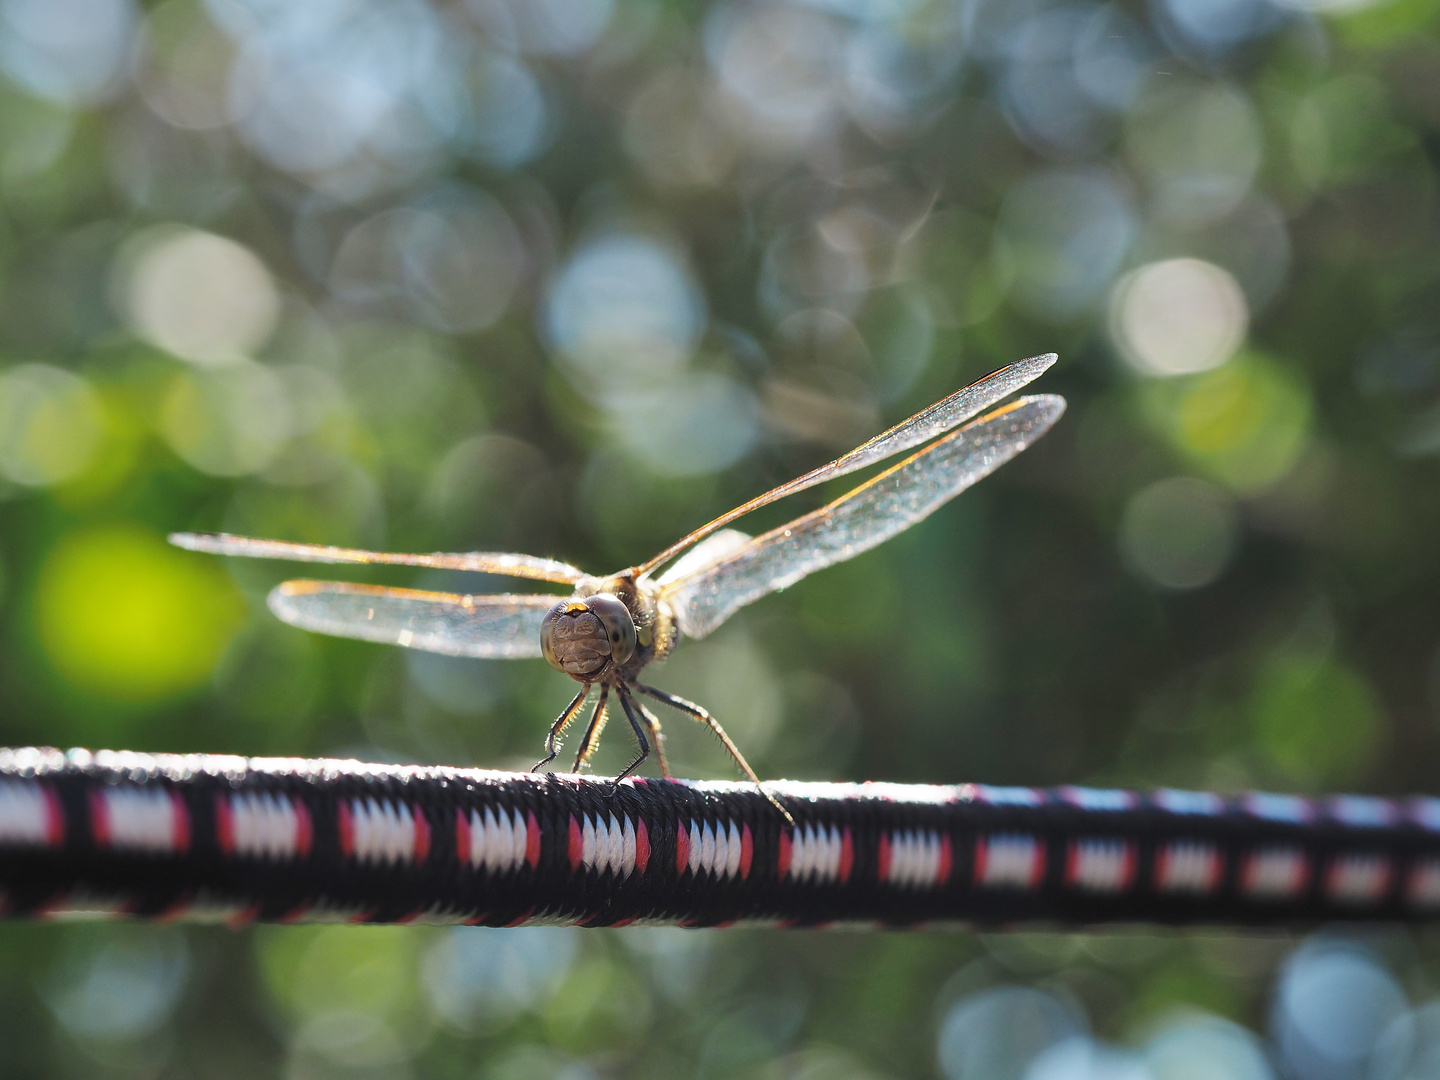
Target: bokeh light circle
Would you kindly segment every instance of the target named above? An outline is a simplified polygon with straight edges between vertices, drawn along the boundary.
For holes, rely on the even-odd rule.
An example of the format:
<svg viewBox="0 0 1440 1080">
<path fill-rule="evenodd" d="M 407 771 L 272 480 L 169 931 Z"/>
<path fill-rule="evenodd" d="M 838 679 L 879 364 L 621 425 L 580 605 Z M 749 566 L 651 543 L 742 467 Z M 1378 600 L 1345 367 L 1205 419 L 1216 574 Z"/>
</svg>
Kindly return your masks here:
<svg viewBox="0 0 1440 1080">
<path fill-rule="evenodd" d="M 938 1045 L 939 1068 L 947 1080 L 1020 1080 L 1034 1061 L 1053 1046 L 1085 1034 L 1083 1021 L 1069 1004 L 1047 991 L 1027 987 L 1001 986 L 970 995 L 952 1006 L 942 1022 Z"/>
<path fill-rule="evenodd" d="M 58 1024 L 73 1036 L 102 1044 L 124 1043 L 151 1036 L 161 1029 L 180 1000 L 192 968 L 186 937 L 176 928 L 152 928 L 103 935 L 86 934 L 70 938 L 41 986 L 42 997 Z"/>
<path fill-rule="evenodd" d="M 161 404 L 160 429 L 169 446 L 196 470 L 216 476 L 239 476 L 257 472 L 275 459 L 292 433 L 294 416 L 289 394 L 282 380 L 270 369 L 253 361 L 243 360 L 222 366 L 179 373 L 173 380 Z"/>
<path fill-rule="evenodd" d="M 265 265 L 250 249 L 232 240 L 199 230 L 162 228 L 135 239 L 121 260 L 125 311 L 137 332 L 145 339 L 179 357 L 198 363 L 219 363 L 252 353 L 266 342 L 276 326 L 280 308 L 277 289 Z"/>
<path fill-rule="evenodd" d="M 204 685 L 243 618 L 243 601 L 217 564 L 177 550 L 156 534 L 129 525 L 92 528 L 65 536 L 50 551 L 40 569 L 34 600 L 38 637 L 56 673 L 72 688 L 106 699 L 127 702 L 149 702 Z"/>
<path fill-rule="evenodd" d="M 64 105 L 79 106 L 101 101 L 119 89 L 139 22 L 133 0 L 0 0 L 0 66 L 13 80 L 34 94 Z"/>
<path fill-rule="evenodd" d="M 577 56 L 595 47 L 611 21 L 615 6 L 614 0 L 466 0 L 465 6 L 471 15 L 497 43 L 532 54 L 558 56 Z"/>
<path fill-rule="evenodd" d="M 240 48 L 230 79 L 230 105 L 238 134 L 259 154 L 281 169 L 324 180 L 328 172 L 341 188 L 363 193 L 386 186 L 388 175 L 411 176 L 437 148 L 442 136 L 431 124 L 418 122 L 427 80 L 449 81 L 459 50 L 453 50 L 435 9 L 420 0 L 343 0 L 293 7 L 254 0 L 244 4 L 215 1 L 210 12 L 239 39 Z"/>
<path fill-rule="evenodd" d="M 1277 987 L 1272 1015 L 1272 1030 L 1279 1056 L 1287 1074 L 1327 1080 L 1346 1080 L 1373 1075 L 1367 1067 L 1387 1027 L 1407 1010 L 1408 1003 L 1402 990 L 1373 953 L 1356 945 L 1321 940 L 1308 943 L 1287 959 Z"/>
<path fill-rule="evenodd" d="M 1203 1013 L 1181 1015 L 1167 1022 L 1147 1040 L 1143 1050 L 1144 1061 L 1152 1080 L 1274 1080 L 1274 1075 L 1262 1043 L 1252 1032 L 1229 1020 Z"/>
<path fill-rule="evenodd" d="M 1150 212 L 1158 220 L 1190 230 L 1218 220 L 1238 208 L 1250 192 L 1264 158 L 1264 131 L 1255 106 L 1243 91 L 1227 84 L 1188 84 L 1171 81 L 1151 84 L 1127 118 L 1125 141 L 1126 155 L 1150 192 Z M 1208 5 L 1219 10 L 1227 4 Z M 1262 5 L 1269 0 L 1253 0 Z"/>
<path fill-rule="evenodd" d="M 554 111 L 537 76 L 521 58 L 495 50 L 476 48 L 455 61 L 460 70 L 438 71 L 434 79 L 421 86 L 421 104 L 432 123 L 443 132 L 460 153 L 500 168 L 513 169 L 537 157 L 546 147 L 553 132 Z"/>
<path fill-rule="evenodd" d="M 725 92 L 737 133 L 769 153 L 788 154 L 825 135 L 839 120 L 843 89 L 842 35 L 835 21 L 815 10 L 792 5 L 759 5 L 748 7 L 716 5 L 706 22 L 705 42 L 707 55 Z"/>
<path fill-rule="evenodd" d="M 1111 335 L 1124 357 L 1140 372 L 1161 377 L 1207 371 L 1227 361 L 1245 339 L 1249 315 L 1244 294 L 1233 277 L 1223 268 L 1196 258 L 1177 258 L 1149 264 L 1120 279 L 1112 295 L 1110 317 Z"/>
<path fill-rule="evenodd" d="M 1054 169 L 1027 175 L 1008 190 L 997 224 L 1000 256 L 1008 260 L 1014 276 L 1013 296 L 1024 310 L 1049 322 L 1065 322 L 1080 316 L 1106 293 L 1112 277 L 1120 268 L 1138 227 L 1130 193 L 1116 177 L 1103 169 Z"/>
<path fill-rule="evenodd" d="M 525 271 L 525 254 L 518 231 L 503 207 L 484 191 L 455 185 L 433 193 L 415 204 L 382 212 L 357 224 L 340 243 L 327 279 L 334 294 L 359 306 L 397 300 L 408 315 L 437 331 L 459 334 L 475 332 L 493 324 L 506 311 Z"/>
<path fill-rule="evenodd" d="M 568 927 L 522 927 L 519 933 L 476 927 L 453 929 L 435 942 L 422 961 L 421 976 L 424 989 L 439 1016 L 450 1026 L 465 1031 L 542 1006 L 556 990 L 578 956 L 577 931 Z"/>
<path fill-rule="evenodd" d="M 667 476 L 688 476 L 716 471 L 736 461 L 752 447 L 759 430 L 758 407 L 751 392 L 723 374 L 705 372 L 680 377 L 662 388 L 637 392 L 613 415 L 617 439 L 652 472 Z"/>
<path fill-rule="evenodd" d="M 618 234 L 595 239 L 577 250 L 556 276 L 546 299 L 543 314 L 545 334 L 582 391 L 604 399 L 612 394 L 651 388 L 680 372 L 696 345 L 706 322 L 705 303 L 682 261 L 668 246 L 642 235 Z"/>
<path fill-rule="evenodd" d="M 1130 566 L 1151 581 L 1168 589 L 1193 589 L 1208 585 L 1220 577 L 1234 553 L 1239 533 L 1234 501 L 1220 488 L 1196 478 L 1178 477 L 1153 483 L 1134 495 L 1126 506 L 1120 529 L 1121 548 Z"/>
<path fill-rule="evenodd" d="M 25 364 L 0 371 L 0 474 L 18 484 L 38 487 L 61 483 L 80 475 L 91 464 L 100 446 L 104 415 L 98 395 L 82 377 L 51 365 Z"/>
</svg>

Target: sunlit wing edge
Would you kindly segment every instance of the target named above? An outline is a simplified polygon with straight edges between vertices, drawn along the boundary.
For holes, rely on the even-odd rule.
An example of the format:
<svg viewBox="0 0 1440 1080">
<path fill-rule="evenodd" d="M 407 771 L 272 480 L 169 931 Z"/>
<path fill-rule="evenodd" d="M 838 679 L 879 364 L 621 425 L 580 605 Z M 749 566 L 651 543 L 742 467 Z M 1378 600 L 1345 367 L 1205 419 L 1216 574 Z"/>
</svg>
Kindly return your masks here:
<svg viewBox="0 0 1440 1080">
<path fill-rule="evenodd" d="M 439 553 L 417 554 L 380 552 L 237 536 L 229 533 L 170 533 L 169 542 L 187 550 L 229 556 L 336 564 L 372 564 L 399 565 L 481 572 L 530 579 L 575 584 L 586 576 L 583 571 L 559 561 L 521 554 L 501 553 Z"/>
<path fill-rule="evenodd" d="M 324 581 L 296 580 L 277 585 L 266 600 L 271 611 L 285 623 L 313 632 L 399 646 L 454 656 L 499 659 L 540 658 L 539 628 L 546 611 L 566 597 L 529 594 L 487 594 L 475 596 Z"/>
<path fill-rule="evenodd" d="M 1033 444 L 1062 416 L 1067 403 L 1056 395 L 1037 395 L 1009 403 L 928 446 L 823 507 L 757 537 L 709 564 L 665 585 L 660 595 L 669 603 L 682 632 L 691 637 L 705 637 L 740 608 L 769 593 L 787 587 L 811 573 L 863 553 L 912 526 Z M 919 470 L 944 464 L 956 475 L 955 484 L 941 488 L 904 517 L 880 522 L 869 531 L 850 540 L 826 556 L 802 543 L 806 535 L 815 536 L 841 510 L 852 517 L 886 494 L 898 490 L 923 494 L 917 482 L 925 477 Z M 793 545 L 794 558 L 779 562 L 772 577 L 747 583 L 742 580 L 726 589 L 721 584 L 726 574 L 742 572 L 747 562 L 760 567 L 765 556 L 784 545 Z M 951 451 L 960 455 L 952 462 L 946 457 Z"/>
<path fill-rule="evenodd" d="M 1058 360 L 1058 353 L 1045 353 L 1012 363 L 958 390 L 836 459 L 796 479 L 780 485 L 716 518 L 681 539 L 642 564 L 638 569 L 641 575 L 647 574 L 723 526 L 759 508 L 834 478 L 857 471 L 939 436 L 964 423 L 1036 379 Z"/>
</svg>

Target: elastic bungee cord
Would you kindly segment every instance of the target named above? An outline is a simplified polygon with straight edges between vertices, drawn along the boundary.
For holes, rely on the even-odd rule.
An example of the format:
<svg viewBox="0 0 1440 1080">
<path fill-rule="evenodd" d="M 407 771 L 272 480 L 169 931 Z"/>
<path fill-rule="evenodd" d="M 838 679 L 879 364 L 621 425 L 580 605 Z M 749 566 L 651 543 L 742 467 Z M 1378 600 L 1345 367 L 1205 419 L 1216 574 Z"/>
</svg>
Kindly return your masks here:
<svg viewBox="0 0 1440 1080">
<path fill-rule="evenodd" d="M 1429 919 L 1440 913 L 1440 799 L 1157 791 L 773 782 L 765 786 L 793 816 L 793 826 L 752 784 L 635 779 L 616 785 L 599 778 L 356 762 L 26 748 L 0 750 L 0 911 L 9 918 L 36 919 L 81 915 L 222 921 L 486 924 L 854 926 L 877 929 L 952 924 L 990 926 L 1134 923 L 1250 926 Z"/>
</svg>

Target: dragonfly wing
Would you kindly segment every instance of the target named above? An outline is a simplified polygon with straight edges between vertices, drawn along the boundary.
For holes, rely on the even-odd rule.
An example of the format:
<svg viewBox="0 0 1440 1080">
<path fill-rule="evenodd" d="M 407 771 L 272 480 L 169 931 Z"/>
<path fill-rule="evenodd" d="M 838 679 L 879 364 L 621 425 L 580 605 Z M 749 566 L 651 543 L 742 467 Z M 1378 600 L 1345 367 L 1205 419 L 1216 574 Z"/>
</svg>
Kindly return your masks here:
<svg viewBox="0 0 1440 1080">
<path fill-rule="evenodd" d="M 673 581 L 662 590 L 684 633 L 692 637 L 706 636 L 739 608 L 771 592 L 785 588 L 814 571 L 858 555 L 924 519 L 936 509 L 1025 449 L 1048 430 L 1064 411 L 1064 399 L 1050 395 L 1022 398 L 943 438 L 824 507 L 758 537 L 687 576 Z"/>
<path fill-rule="evenodd" d="M 439 553 L 421 554 L 391 553 L 236 536 L 231 534 L 175 533 L 168 538 L 172 544 L 190 550 L 214 554 L 306 562 L 404 565 L 481 572 L 573 584 L 586 577 L 583 571 L 558 561 L 521 554 L 497 553 Z"/>
<path fill-rule="evenodd" d="M 454 656 L 489 658 L 540 658 L 540 623 L 548 610 L 567 597 L 521 594 L 465 595 L 324 581 L 297 580 L 284 583 L 271 591 L 267 603 L 276 616 L 285 622 L 313 632 L 403 646 Z"/>
<path fill-rule="evenodd" d="M 702 540 L 676 560 L 657 581 L 662 588 L 720 560 L 724 556 L 744 545 L 752 539 L 750 535 L 735 529 L 721 529 Z"/>
<path fill-rule="evenodd" d="M 739 506 L 678 541 L 638 568 L 641 575 L 651 571 L 694 543 L 741 516 L 785 497 L 842 475 L 857 471 L 928 441 L 964 423 L 1031 382 L 1056 362 L 1057 354 L 1049 353 L 1016 362 L 991 374 L 937 402 L 837 459 Z"/>
</svg>

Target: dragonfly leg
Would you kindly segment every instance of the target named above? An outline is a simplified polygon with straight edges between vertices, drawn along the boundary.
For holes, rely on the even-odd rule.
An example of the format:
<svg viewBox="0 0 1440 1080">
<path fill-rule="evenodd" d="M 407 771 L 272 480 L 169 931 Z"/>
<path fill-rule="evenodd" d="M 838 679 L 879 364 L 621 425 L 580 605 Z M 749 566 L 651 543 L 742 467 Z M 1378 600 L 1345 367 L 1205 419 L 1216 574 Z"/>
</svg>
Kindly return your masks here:
<svg viewBox="0 0 1440 1080">
<path fill-rule="evenodd" d="M 538 772 L 553 761 L 559 753 L 560 747 L 559 739 L 577 714 L 590 691 L 590 683 L 582 684 L 582 689 L 560 715 L 552 725 L 546 739 L 547 756 L 540 760 L 532 770 Z"/>
<path fill-rule="evenodd" d="M 740 751 L 715 718 L 699 705 L 667 692 L 637 682 L 633 684 L 635 689 L 690 716 L 707 727 L 717 738 L 740 769 L 759 790 L 785 817 L 794 826 L 794 820 L 785 808 L 763 785 Z"/>
<path fill-rule="evenodd" d="M 661 775 L 668 779 L 672 777 L 664 749 L 664 741 L 665 737 L 661 729 L 660 721 L 642 702 L 632 697 L 632 701 L 649 729 L 652 743 L 658 759 Z"/>
<path fill-rule="evenodd" d="M 609 684 L 602 684 L 598 700 L 576 757 L 572 771 L 577 773 L 593 753 L 597 745 L 606 723 L 606 708 L 609 692 Z"/>
<path fill-rule="evenodd" d="M 649 756 L 651 748 L 646 736 L 644 726 L 636 711 L 636 703 L 623 683 L 617 687 L 617 692 L 624 710 L 636 737 L 639 747 L 639 755 L 615 777 L 613 784 L 617 784 L 637 769 Z"/>
</svg>

